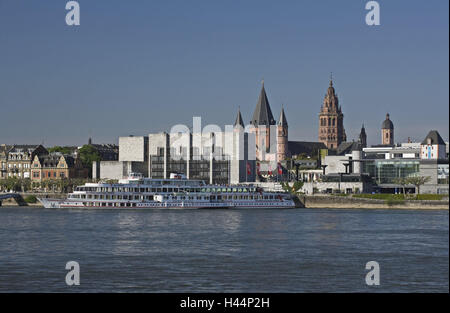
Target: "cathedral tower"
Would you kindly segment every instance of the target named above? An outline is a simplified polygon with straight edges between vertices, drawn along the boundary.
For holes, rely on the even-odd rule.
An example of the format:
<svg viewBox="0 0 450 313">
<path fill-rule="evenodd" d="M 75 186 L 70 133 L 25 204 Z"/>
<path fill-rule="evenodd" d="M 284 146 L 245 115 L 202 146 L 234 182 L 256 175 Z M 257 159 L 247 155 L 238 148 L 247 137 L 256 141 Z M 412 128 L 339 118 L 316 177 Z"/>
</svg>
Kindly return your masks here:
<svg viewBox="0 0 450 313">
<path fill-rule="evenodd" d="M 286 159 L 288 155 L 288 125 L 284 110 L 283 106 L 281 112 L 277 127 L 277 161 L 281 161 Z"/>
<path fill-rule="evenodd" d="M 343 115 L 333 84 L 332 78 L 331 77 L 327 93 L 325 96 L 323 105 L 319 114 L 319 141 L 323 143 L 330 149 L 336 149 L 341 143 L 346 141 L 346 136 L 345 131 L 343 125 Z"/>
<path fill-rule="evenodd" d="M 390 116 L 388 112 L 386 115 L 386 119 L 383 121 L 382 126 L 382 144 L 385 145 L 394 145 L 394 126 L 391 120 L 390 121 Z"/>
<path fill-rule="evenodd" d="M 270 151 L 271 144 L 275 144 L 271 140 L 271 126 L 276 125 L 275 121 L 272 114 L 269 103 L 264 86 L 264 81 L 262 87 L 256 107 L 254 112 L 253 117 L 250 123 L 251 125 L 250 132 L 255 134 L 256 146 L 256 158 L 259 160 L 266 160 Z"/>
<path fill-rule="evenodd" d="M 367 136 L 365 130 L 364 124 L 363 123 L 359 137 L 359 141 L 361 145 L 362 148 L 366 148 L 367 146 Z"/>
</svg>

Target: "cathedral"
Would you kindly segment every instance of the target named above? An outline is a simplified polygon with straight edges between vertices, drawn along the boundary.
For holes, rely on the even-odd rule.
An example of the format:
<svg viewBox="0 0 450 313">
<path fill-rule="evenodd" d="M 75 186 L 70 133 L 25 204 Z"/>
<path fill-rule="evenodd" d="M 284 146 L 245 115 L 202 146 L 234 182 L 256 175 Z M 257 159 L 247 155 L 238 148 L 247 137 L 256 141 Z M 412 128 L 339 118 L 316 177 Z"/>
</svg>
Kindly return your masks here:
<svg viewBox="0 0 450 313">
<path fill-rule="evenodd" d="M 330 83 L 327 92 L 325 96 L 324 101 L 319 114 L 319 141 L 323 143 L 329 149 L 337 149 L 342 142 L 346 142 L 346 135 L 345 130 L 343 124 L 343 120 L 344 116 L 341 108 L 339 104 L 338 98 L 335 92 L 332 79 L 330 79 Z"/>
<path fill-rule="evenodd" d="M 319 142 L 293 141 L 288 141 L 288 121 L 282 105 L 278 121 L 275 121 L 269 102 L 263 82 L 262 86 L 249 128 L 249 132 L 254 134 L 256 146 L 256 160 L 261 161 L 280 162 L 297 155 L 303 154 L 308 156 L 317 155 L 319 150 L 328 148 L 323 143 Z M 239 109 L 234 125 L 235 129 L 244 129 L 245 127 L 240 110 Z"/>
<path fill-rule="evenodd" d="M 328 150 L 328 154 L 344 155 L 354 150 L 360 150 L 367 147 L 367 135 L 363 124 L 356 140 L 348 142 L 343 121 L 344 117 L 335 88 L 334 89 L 332 76 L 319 113 L 318 142 L 296 141 L 289 141 L 288 134 L 289 134 L 287 118 L 282 105 L 278 121 L 275 120 L 270 106 L 265 87 L 263 82 L 254 112 L 248 128 L 248 132 L 254 134 L 256 147 L 255 152 L 257 161 L 276 162 L 280 162 L 299 156 L 316 158 L 322 149 Z M 393 145 L 394 141 L 394 127 L 388 113 L 382 124 L 382 145 Z M 240 110 L 239 110 L 234 124 L 235 130 L 245 130 L 245 125 Z"/>
</svg>

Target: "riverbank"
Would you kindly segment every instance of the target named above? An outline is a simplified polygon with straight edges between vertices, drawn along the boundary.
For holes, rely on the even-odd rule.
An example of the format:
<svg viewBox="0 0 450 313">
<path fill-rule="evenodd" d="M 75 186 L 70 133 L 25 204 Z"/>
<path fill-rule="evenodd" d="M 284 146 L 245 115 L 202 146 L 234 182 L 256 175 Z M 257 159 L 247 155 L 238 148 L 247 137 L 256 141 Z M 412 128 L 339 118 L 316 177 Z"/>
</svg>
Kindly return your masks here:
<svg viewBox="0 0 450 313">
<path fill-rule="evenodd" d="M 63 199 L 67 197 L 67 194 L 63 193 L 20 193 L 23 199 L 27 199 L 27 197 L 32 196 L 36 197 L 37 198 L 46 198 Z M 1 200 L 1 204 L 0 207 L 3 206 L 9 206 L 7 207 L 14 206 L 22 206 L 24 205 L 19 205 L 17 201 L 12 198 L 8 198 L 10 199 Z M 38 201 L 34 203 L 27 202 L 25 206 L 41 208 L 44 206 Z"/>
<path fill-rule="evenodd" d="M 449 200 L 387 200 L 359 198 L 325 195 L 304 195 L 298 197 L 305 208 L 320 208 L 343 209 L 419 209 L 442 210 L 449 210 Z"/>
<path fill-rule="evenodd" d="M 396 200 L 392 201 L 386 200 L 349 197 L 326 195 L 300 195 L 298 206 L 302 208 L 339 209 L 418 209 L 441 210 L 449 210 L 449 200 L 422 200 Z M 21 195 L 25 198 L 30 195 L 45 198 L 57 198 L 61 199 L 66 197 L 68 195 L 59 193 L 49 194 L 25 193 Z M 13 199 L 2 200 L 2 206 L 19 206 L 17 202 Z M 27 206 L 39 208 L 44 206 L 39 201 L 35 203 L 28 203 Z"/>
</svg>

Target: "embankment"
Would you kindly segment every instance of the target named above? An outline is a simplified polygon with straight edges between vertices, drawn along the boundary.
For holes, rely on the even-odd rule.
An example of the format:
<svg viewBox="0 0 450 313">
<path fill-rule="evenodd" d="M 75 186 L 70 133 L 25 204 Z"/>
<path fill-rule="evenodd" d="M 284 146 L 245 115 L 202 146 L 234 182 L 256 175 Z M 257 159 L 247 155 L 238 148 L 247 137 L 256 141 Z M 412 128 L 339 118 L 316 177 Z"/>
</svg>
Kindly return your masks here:
<svg viewBox="0 0 450 313">
<path fill-rule="evenodd" d="M 359 209 L 433 209 L 449 209 L 449 200 L 400 200 L 392 201 L 373 199 L 357 198 L 353 198 L 349 196 L 313 195 L 302 195 L 298 197 L 306 208 L 335 208 L 350 209 L 354 208 Z"/>
<path fill-rule="evenodd" d="M 20 193 L 20 194 L 24 200 L 25 199 L 29 196 L 34 196 L 38 198 L 46 198 L 63 199 L 68 196 L 66 195 L 68 194 L 54 193 Z M 14 199 L 13 198 L 9 198 L 9 199 L 2 200 L 2 206 L 19 206 L 18 202 Z M 35 207 L 43 207 L 41 203 L 38 201 L 35 203 L 27 203 L 26 202 L 26 206 Z M 25 204 L 23 203 L 20 205 L 24 206 Z"/>
</svg>

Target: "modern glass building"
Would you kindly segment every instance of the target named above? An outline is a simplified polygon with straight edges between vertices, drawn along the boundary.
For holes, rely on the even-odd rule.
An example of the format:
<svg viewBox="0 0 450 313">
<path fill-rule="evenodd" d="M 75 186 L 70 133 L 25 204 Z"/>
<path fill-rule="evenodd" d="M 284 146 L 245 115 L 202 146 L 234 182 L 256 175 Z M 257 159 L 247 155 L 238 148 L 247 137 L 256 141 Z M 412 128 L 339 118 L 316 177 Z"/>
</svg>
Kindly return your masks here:
<svg viewBox="0 0 450 313">
<path fill-rule="evenodd" d="M 379 184 L 395 184 L 395 180 L 399 178 L 404 178 L 411 177 L 419 175 L 420 161 L 419 159 L 378 159 L 374 160 L 365 160 L 362 164 L 362 172 L 367 174 L 372 177 L 375 183 Z"/>
</svg>

